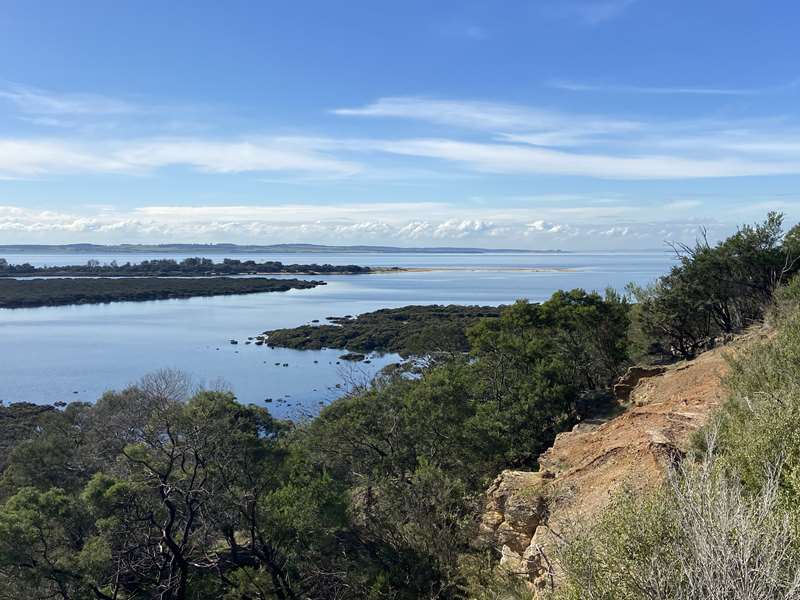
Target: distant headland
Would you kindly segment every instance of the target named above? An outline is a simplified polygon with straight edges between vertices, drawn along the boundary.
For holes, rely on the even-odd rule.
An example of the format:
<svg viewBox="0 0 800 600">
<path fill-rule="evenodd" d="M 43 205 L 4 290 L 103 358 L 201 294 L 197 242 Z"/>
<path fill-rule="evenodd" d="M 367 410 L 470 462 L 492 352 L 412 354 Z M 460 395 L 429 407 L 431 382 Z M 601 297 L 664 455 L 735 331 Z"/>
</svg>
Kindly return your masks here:
<svg viewBox="0 0 800 600">
<path fill-rule="evenodd" d="M 3 253 L 12 254 L 109 254 L 155 253 L 162 254 L 175 253 L 230 254 L 275 253 L 379 253 L 396 254 L 405 253 L 438 254 L 539 253 L 567 253 L 561 250 L 541 250 L 497 248 L 449 247 L 404 247 L 359 245 L 339 246 L 300 243 L 261 245 L 244 245 L 223 243 L 217 244 L 128 244 L 108 245 L 84 243 L 49 245 L 28 244 L 0 245 L 0 257 Z"/>
</svg>

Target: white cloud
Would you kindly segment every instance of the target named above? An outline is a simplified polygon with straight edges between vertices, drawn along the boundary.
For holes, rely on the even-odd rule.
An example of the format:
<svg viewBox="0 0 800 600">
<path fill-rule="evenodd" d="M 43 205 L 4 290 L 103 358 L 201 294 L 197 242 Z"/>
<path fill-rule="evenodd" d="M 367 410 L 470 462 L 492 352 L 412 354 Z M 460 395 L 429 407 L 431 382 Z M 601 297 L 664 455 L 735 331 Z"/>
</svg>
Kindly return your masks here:
<svg viewBox="0 0 800 600">
<path fill-rule="evenodd" d="M 0 89 L 0 99 L 5 100 L 15 105 L 17 109 L 25 113 L 44 115 L 85 115 L 90 116 L 132 114 L 141 112 L 141 108 L 134 104 L 123 100 L 95 94 L 60 94 L 16 84 L 8 84 Z"/>
<path fill-rule="evenodd" d="M 412 97 L 385 97 L 362 107 L 335 109 L 337 115 L 367 118 L 391 118 L 421 121 L 448 130 L 440 137 L 400 138 L 371 137 L 247 136 L 226 139 L 200 136 L 105 137 L 101 135 L 39 138 L 0 138 L 0 179 L 86 173 L 139 174 L 169 167 L 182 167 L 209 173 L 268 173 L 289 182 L 306 183 L 319 177 L 347 177 L 349 182 L 374 185 L 384 179 L 409 184 L 490 174 L 547 175 L 629 180 L 689 179 L 800 174 L 800 126 L 790 118 L 756 121 L 648 121 L 587 114 L 573 114 L 516 104 Z M 29 91 L 0 91 L 0 97 L 29 105 L 44 113 L 29 118 L 70 125 L 61 115 L 81 114 L 92 109 L 111 113 L 130 109 L 109 99 L 82 96 L 52 97 Z M 388 156 L 414 157 L 415 163 L 386 160 Z M 441 169 L 442 160 L 457 168 Z"/>
<path fill-rule="evenodd" d="M 427 122 L 438 126 L 484 132 L 490 139 L 478 140 L 458 138 L 449 131 L 446 137 L 413 139 L 316 140 L 324 146 L 350 152 L 379 152 L 430 159 L 446 160 L 483 173 L 578 176 L 611 179 L 681 179 L 799 174 L 800 170 L 800 132 L 784 119 L 753 121 L 648 121 L 583 114 L 571 114 L 540 108 L 500 103 L 417 97 L 384 97 L 362 107 L 337 109 L 336 114 L 359 117 L 408 119 Z"/>
<path fill-rule="evenodd" d="M 436 125 L 488 133 L 493 141 L 549 147 L 567 146 L 571 147 L 588 146 L 627 151 L 658 147 L 706 152 L 710 149 L 720 152 L 740 151 L 745 152 L 797 150 L 800 145 L 800 128 L 791 117 L 772 116 L 768 119 L 740 119 L 648 120 L 556 111 L 545 108 L 493 102 L 408 96 L 383 98 L 361 107 L 337 109 L 334 113 L 347 116 L 391 118 L 423 121 Z M 317 139 L 317 143 L 335 145 L 333 140 Z M 348 140 L 338 140 L 339 147 L 347 148 Z M 447 137 L 452 138 L 454 133 L 449 130 Z M 362 145 L 368 145 L 368 140 L 362 140 Z"/>
<path fill-rule="evenodd" d="M 149 206 L 126 211 L 103 210 L 94 212 L 91 216 L 60 211 L 35 210 L 12 206 L 0 206 L 0 232 L 25 234 L 62 233 L 90 235 L 101 240 L 116 239 L 180 240 L 193 241 L 209 239 L 217 240 L 264 241 L 265 237 L 282 241 L 315 241 L 326 240 L 333 243 L 389 240 L 399 244 L 421 242 L 445 243 L 468 238 L 478 240 L 501 236 L 522 239 L 528 234 L 524 216 L 531 217 L 531 210 L 519 210 L 494 212 L 490 209 L 478 210 L 473 218 L 454 218 L 453 213 L 461 212 L 458 207 L 439 203 L 403 203 L 390 205 L 350 204 L 337 206 L 292 204 L 265 206 Z M 561 227 L 548 222 L 546 233 L 557 233 Z M 407 220 L 408 214 L 427 214 L 428 218 Z"/>
<path fill-rule="evenodd" d="M 564 225 L 556 224 L 539 219 L 528 224 L 528 233 L 535 232 L 558 233 L 564 230 Z"/>
<path fill-rule="evenodd" d="M 334 109 L 335 114 L 346 116 L 414 119 L 442 125 L 496 133 L 509 132 L 536 132 L 543 135 L 568 132 L 573 139 L 577 135 L 592 135 L 635 131 L 641 126 L 638 122 L 625 119 L 608 118 L 585 115 L 566 114 L 548 109 L 503 103 L 429 98 L 428 97 L 385 97 L 363 107 Z"/>
<path fill-rule="evenodd" d="M 454 209 L 449 205 L 439 203 L 417 202 L 402 202 L 378 204 L 367 203 L 325 204 L 283 204 L 236 206 L 147 206 L 134 209 L 131 213 L 138 218 L 185 222 L 217 220 L 254 221 L 268 221 L 278 223 L 317 222 L 327 222 L 343 224 L 366 220 L 403 219 L 406 214 L 422 214 L 429 215 L 433 218 L 443 218 Z"/>
<path fill-rule="evenodd" d="M 785 84 L 760 88 L 735 88 L 715 86 L 656 86 L 601 83 L 597 84 L 565 80 L 547 82 L 549 87 L 568 91 L 585 92 L 618 93 L 664 95 L 732 96 L 757 96 L 782 92 L 796 87 L 800 84 L 800 80 L 795 80 Z"/>
<path fill-rule="evenodd" d="M 429 234 L 431 227 L 431 223 L 424 221 L 411 221 L 404 225 L 398 229 L 398 236 L 411 240 L 415 240 L 424 237 Z"/>
<path fill-rule="evenodd" d="M 707 137 L 654 139 L 651 145 L 642 140 L 606 145 L 589 152 L 581 145 L 568 151 L 528 143 L 526 135 L 508 136 L 508 143 L 472 141 L 445 138 L 379 139 L 269 138 L 226 140 L 194 138 L 155 138 L 121 141 L 69 142 L 51 138 L 27 139 L 0 139 L 0 178 L 27 177 L 48 174 L 100 173 L 137 174 L 172 166 L 185 167 L 212 173 L 301 173 L 336 176 L 363 176 L 365 182 L 377 178 L 365 165 L 366 156 L 381 154 L 447 161 L 478 173 L 503 174 L 576 176 L 609 179 L 687 179 L 800 174 L 800 137 L 726 136 L 711 131 Z M 645 153 L 644 145 L 663 150 L 659 153 Z M 451 177 L 459 176 L 460 172 L 451 170 Z"/>
<path fill-rule="evenodd" d="M 760 129 L 750 124 L 729 124 L 716 128 L 710 128 L 705 132 L 690 131 L 680 135 L 667 135 L 656 137 L 648 136 L 637 143 L 656 148 L 662 148 L 672 151 L 688 151 L 700 148 L 706 152 L 710 152 L 744 155 L 785 157 L 800 157 L 800 129 L 792 123 L 783 122 Z"/>
<path fill-rule="evenodd" d="M 477 219 L 467 219 L 463 220 L 451 219 L 440 224 L 433 229 L 433 237 L 440 238 L 458 239 L 481 234 L 485 234 L 491 232 L 496 226 L 495 224 Z"/>
<path fill-rule="evenodd" d="M 381 147 L 384 152 L 404 155 L 438 159 L 459 163 L 484 172 L 492 173 L 577 176 L 612 179 L 682 179 L 794 174 L 800 174 L 800 160 L 759 160 L 736 158 L 698 158 L 661 155 L 622 156 L 566 152 L 551 149 L 507 144 L 468 142 L 445 139 L 416 139 L 382 143 Z"/>
<path fill-rule="evenodd" d="M 389 244 L 401 246 L 469 246 L 576 249 L 619 248 L 615 240 L 625 240 L 625 247 L 659 248 L 665 240 L 694 241 L 700 223 L 709 226 L 711 239 L 717 239 L 733 231 L 736 223 L 764 216 L 761 208 L 754 209 L 756 216 L 734 213 L 732 224 L 724 224 L 709 215 L 697 221 L 694 209 L 684 220 L 678 220 L 669 204 L 617 210 L 613 207 L 560 207 L 510 208 L 474 207 L 468 210 L 456 204 L 407 202 L 398 204 L 352 204 L 328 205 L 290 204 L 248 206 L 150 206 L 124 210 L 106 208 L 81 211 L 40 210 L 15 206 L 0 206 L 0 235 L 5 243 L 63 243 L 79 241 L 102 243 L 147 242 L 232 242 L 265 244 L 287 242 L 303 242 L 337 244 Z M 788 201 L 781 207 L 800 215 L 800 201 Z"/>
<path fill-rule="evenodd" d="M 155 168 L 174 165 L 186 165 L 207 171 L 223 173 L 277 171 L 311 171 L 344 174 L 353 174 L 360 169 L 355 163 L 337 160 L 320 155 L 312 149 L 291 143 L 268 140 L 222 142 L 176 138 L 137 142 L 128 144 L 117 153 L 122 160 L 136 167 L 151 167 Z"/>
<path fill-rule="evenodd" d="M 628 236 L 631 232 L 631 227 L 613 227 L 607 230 L 599 232 L 600 235 L 611 237 L 623 237 Z"/>
<path fill-rule="evenodd" d="M 33 117 L 19 117 L 20 120 L 35 125 L 45 127 L 51 127 L 64 129 L 67 128 L 71 128 L 76 126 L 76 122 L 72 120 L 60 118 L 45 116 L 39 117 L 38 115 Z"/>
<path fill-rule="evenodd" d="M 216 173 L 264 172 L 282 171 L 348 175 L 358 172 L 361 168 L 356 163 L 332 158 L 296 143 L 266 139 L 262 140 L 220 141 L 185 138 L 157 138 L 148 140 L 112 141 L 79 144 L 50 139 L 0 139 L 0 176 L 27 176 L 51 173 L 137 173 L 170 166 L 183 166 Z"/>
<path fill-rule="evenodd" d="M 0 139 L 0 176 L 29 176 L 55 172 L 77 173 L 82 172 L 123 172 L 131 169 L 131 166 L 102 152 L 85 149 L 79 146 L 57 140 Z"/>
</svg>

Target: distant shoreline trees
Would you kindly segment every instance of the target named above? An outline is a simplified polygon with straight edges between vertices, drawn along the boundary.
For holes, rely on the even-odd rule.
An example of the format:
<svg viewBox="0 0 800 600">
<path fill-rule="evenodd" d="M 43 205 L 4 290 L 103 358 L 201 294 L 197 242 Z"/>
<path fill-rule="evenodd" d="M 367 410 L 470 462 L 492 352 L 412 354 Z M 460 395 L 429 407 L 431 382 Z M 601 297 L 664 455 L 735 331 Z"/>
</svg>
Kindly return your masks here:
<svg viewBox="0 0 800 600">
<path fill-rule="evenodd" d="M 26 308 L 83 304 L 92 304 L 127 301 L 143 301 L 287 291 L 291 289 L 306 289 L 326 284 L 321 281 L 299 279 L 241 278 L 228 277 L 194 278 L 139 277 L 135 278 L 96 278 L 0 279 L 0 308 Z"/>
<path fill-rule="evenodd" d="M 147 260 L 136 263 L 127 262 L 121 265 L 114 260 L 107 264 L 101 264 L 97 259 L 89 259 L 85 265 L 51 266 L 37 267 L 28 263 L 16 264 L 9 264 L 6 259 L 0 258 L 0 277 L 64 276 L 109 277 L 155 276 L 213 276 L 269 274 L 362 274 L 373 272 L 370 267 L 354 265 L 308 264 L 284 264 L 279 261 L 260 261 L 225 258 L 221 263 L 208 258 L 194 257 L 179 261 L 167 258 Z"/>
</svg>

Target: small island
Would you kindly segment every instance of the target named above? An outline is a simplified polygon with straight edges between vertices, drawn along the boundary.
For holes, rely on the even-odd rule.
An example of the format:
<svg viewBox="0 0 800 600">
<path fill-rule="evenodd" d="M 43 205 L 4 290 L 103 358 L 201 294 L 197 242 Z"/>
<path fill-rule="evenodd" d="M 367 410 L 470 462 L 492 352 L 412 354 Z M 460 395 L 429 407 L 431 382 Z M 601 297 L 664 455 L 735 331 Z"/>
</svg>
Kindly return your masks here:
<svg viewBox="0 0 800 600">
<path fill-rule="evenodd" d="M 327 317 L 331 324 L 315 325 L 311 324 L 298 327 L 265 331 L 262 336 L 268 345 L 303 350 L 317 350 L 323 348 L 343 349 L 358 355 L 374 352 L 388 352 L 397 353 L 404 357 L 439 352 L 466 352 L 469 348 L 466 330 L 481 319 L 499 317 L 502 307 L 484 306 L 434 305 L 413 305 L 400 308 L 378 310 L 357 316 Z"/>
<path fill-rule="evenodd" d="M 160 259 L 144 260 L 140 262 L 119 264 L 115 260 L 105 265 L 93 259 L 82 265 L 48 266 L 37 267 L 29 263 L 11 264 L 0 257 L 0 277 L 12 278 L 17 277 L 211 277 L 241 275 L 278 275 L 283 274 L 306 275 L 330 275 L 337 274 L 350 275 L 402 270 L 398 268 L 386 268 L 374 269 L 366 266 L 352 265 L 310 264 L 284 264 L 279 261 L 259 261 L 224 258 L 220 263 L 208 258 L 194 257 L 179 261 L 172 259 Z"/>
<path fill-rule="evenodd" d="M 294 289 L 309 289 L 326 283 L 321 281 L 294 279 L 244 278 L 213 277 L 194 278 L 135 277 L 118 279 L 101 278 L 0 279 L 0 308 L 25 308 L 49 306 L 171 299 L 271 292 L 282 292 Z"/>
</svg>

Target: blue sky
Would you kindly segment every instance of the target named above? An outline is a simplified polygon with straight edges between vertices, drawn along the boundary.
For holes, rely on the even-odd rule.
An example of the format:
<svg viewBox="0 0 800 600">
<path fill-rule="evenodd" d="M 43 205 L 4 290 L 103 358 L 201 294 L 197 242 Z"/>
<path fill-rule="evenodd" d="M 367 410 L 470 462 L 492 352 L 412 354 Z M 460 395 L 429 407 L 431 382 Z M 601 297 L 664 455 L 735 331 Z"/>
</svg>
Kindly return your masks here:
<svg viewBox="0 0 800 600">
<path fill-rule="evenodd" d="M 719 236 L 774 209 L 786 212 L 788 221 L 800 220 L 800 39 L 796 33 L 800 7 L 794 2 L 638 0 L 206 2 L 6 1 L 0 4 L 0 243 L 181 241 L 263 243 L 298 242 L 587 249 L 658 248 L 666 240 L 692 240 L 701 224 Z"/>
</svg>

